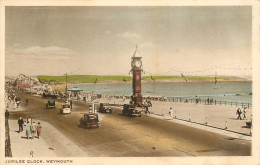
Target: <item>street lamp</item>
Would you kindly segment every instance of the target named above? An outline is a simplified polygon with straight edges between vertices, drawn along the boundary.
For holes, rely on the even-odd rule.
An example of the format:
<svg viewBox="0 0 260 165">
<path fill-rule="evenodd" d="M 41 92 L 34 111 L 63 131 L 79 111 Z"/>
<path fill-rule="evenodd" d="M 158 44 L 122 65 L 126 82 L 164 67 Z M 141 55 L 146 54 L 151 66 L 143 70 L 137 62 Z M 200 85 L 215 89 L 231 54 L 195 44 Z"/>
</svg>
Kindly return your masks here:
<svg viewBox="0 0 260 165">
<path fill-rule="evenodd" d="M 67 96 L 67 73 L 65 74 L 66 78 L 66 86 L 65 91 Z"/>
<path fill-rule="evenodd" d="M 30 79 L 30 94 L 32 94 L 31 89 L 32 84 L 31 80 L 31 76 Z"/>
</svg>

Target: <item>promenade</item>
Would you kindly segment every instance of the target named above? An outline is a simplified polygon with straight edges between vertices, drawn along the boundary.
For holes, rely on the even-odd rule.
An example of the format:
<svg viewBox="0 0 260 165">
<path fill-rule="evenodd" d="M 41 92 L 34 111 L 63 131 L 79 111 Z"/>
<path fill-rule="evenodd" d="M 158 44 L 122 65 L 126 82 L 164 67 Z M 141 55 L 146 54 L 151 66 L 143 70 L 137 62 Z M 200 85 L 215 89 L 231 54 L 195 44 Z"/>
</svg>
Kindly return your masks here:
<svg viewBox="0 0 260 165">
<path fill-rule="evenodd" d="M 18 127 L 17 120 L 9 120 L 10 135 L 10 139 L 12 152 L 12 157 L 57 157 L 55 156 L 64 157 L 75 157 L 86 156 L 88 155 L 84 152 L 75 144 L 57 129 L 47 122 L 37 120 L 37 122 L 40 121 L 43 128 L 42 127 L 42 132 L 40 138 L 28 139 L 26 138 L 25 131 L 25 127 L 23 132 L 19 133 L 18 131 Z"/>
<path fill-rule="evenodd" d="M 246 128 L 246 122 L 251 121 L 252 117 L 252 108 L 246 109 L 246 115 L 247 119 L 243 120 L 239 120 L 237 119 L 238 115 L 237 116 L 236 111 L 239 107 L 242 110 L 241 106 L 221 105 L 208 105 L 203 103 L 197 104 L 194 102 L 190 102 L 186 103 L 182 102 L 176 102 L 152 101 L 152 107 L 148 108 L 151 113 L 150 116 L 167 120 L 172 120 L 172 121 L 198 128 L 221 133 L 226 132 L 226 134 L 229 134 L 237 132 L 237 136 L 241 137 L 245 135 L 250 136 L 250 132 L 251 132 L 250 128 Z M 129 103 L 129 100 L 115 99 L 99 99 L 99 102 L 107 102 L 111 104 L 120 104 L 120 105 Z M 169 114 L 171 107 L 173 114 Z M 244 117 L 241 115 L 242 119 Z"/>
<path fill-rule="evenodd" d="M 78 126 L 78 122 L 83 113 L 88 112 L 89 105 L 82 101 L 73 101 L 73 112 L 69 115 L 63 115 L 59 114 L 59 107 L 65 100 L 57 100 L 57 108 L 50 110 L 45 109 L 45 104 L 47 100 L 41 97 L 37 97 L 19 92 L 17 95 L 22 98 L 22 102 L 21 107 L 16 107 L 11 104 L 9 106 L 10 118 L 9 122 L 12 157 L 75 157 L 110 156 L 114 157 L 129 156 L 217 156 L 251 155 L 251 138 L 250 134 L 244 133 L 233 133 L 224 129 L 225 123 L 222 128 L 220 121 L 228 119 L 232 117 L 236 117 L 236 111 L 237 107 L 228 107 L 223 106 L 188 103 L 156 101 L 152 101 L 153 106 L 150 110 L 153 114 L 148 114 L 141 117 L 134 118 L 122 116 L 121 114 L 122 106 L 112 106 L 113 110 L 113 114 L 104 114 L 98 113 L 101 124 L 100 128 L 96 129 L 83 129 Z M 36 123 L 40 121 L 43 128 L 40 139 L 25 139 L 25 132 L 18 133 L 18 127 L 17 120 L 20 115 L 24 118 L 31 116 Z M 229 119 L 227 129 L 238 129 L 250 131 L 250 128 L 242 128 L 245 122 L 234 119 Z M 96 107 L 102 102 L 119 105 L 126 103 L 130 100 L 114 99 L 98 99 L 94 100 Z M 172 118 L 168 113 L 171 106 L 177 117 Z M 202 119 L 204 114 L 208 115 L 208 124 L 203 123 Z M 207 125 L 219 124 L 219 128 L 212 128 Z M 25 105 L 24 101 L 27 97 L 30 100 L 29 105 Z M 229 122 L 238 122 L 233 127 L 229 126 Z M 250 115 L 251 111 L 249 108 L 247 115 Z M 222 115 L 215 113 L 220 111 Z M 210 120 L 212 116 L 215 120 Z"/>
</svg>

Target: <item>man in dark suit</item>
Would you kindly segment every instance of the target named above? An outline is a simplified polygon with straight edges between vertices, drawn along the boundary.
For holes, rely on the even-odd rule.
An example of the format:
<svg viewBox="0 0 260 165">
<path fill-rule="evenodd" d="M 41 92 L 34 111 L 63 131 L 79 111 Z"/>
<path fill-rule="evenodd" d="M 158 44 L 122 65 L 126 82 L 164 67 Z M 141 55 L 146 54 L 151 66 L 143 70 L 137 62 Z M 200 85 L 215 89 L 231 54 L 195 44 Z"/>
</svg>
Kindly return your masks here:
<svg viewBox="0 0 260 165">
<path fill-rule="evenodd" d="M 19 129 L 19 133 L 23 131 L 23 126 L 24 122 L 21 116 L 18 120 Z"/>
<path fill-rule="evenodd" d="M 6 108 L 5 114 L 5 118 L 8 119 L 9 117 L 9 112 Z"/>
</svg>

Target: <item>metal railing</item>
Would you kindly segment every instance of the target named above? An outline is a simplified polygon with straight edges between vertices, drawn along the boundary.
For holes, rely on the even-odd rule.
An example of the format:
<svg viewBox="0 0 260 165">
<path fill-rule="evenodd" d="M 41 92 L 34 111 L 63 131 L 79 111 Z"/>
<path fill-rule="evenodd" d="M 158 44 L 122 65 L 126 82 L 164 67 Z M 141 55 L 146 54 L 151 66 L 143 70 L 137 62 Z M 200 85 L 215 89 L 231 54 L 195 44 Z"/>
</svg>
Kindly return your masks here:
<svg viewBox="0 0 260 165">
<path fill-rule="evenodd" d="M 236 106 L 236 107 L 239 106 L 250 108 L 252 108 L 253 107 L 251 103 L 236 102 L 226 101 L 220 101 L 209 99 L 210 100 L 204 99 L 192 99 L 181 97 L 183 98 L 171 98 L 155 97 L 150 97 L 152 98 L 147 98 L 154 101 L 158 101 L 173 102 L 192 103 L 202 104 L 209 105 L 222 105 L 227 106 L 225 105 Z"/>
</svg>

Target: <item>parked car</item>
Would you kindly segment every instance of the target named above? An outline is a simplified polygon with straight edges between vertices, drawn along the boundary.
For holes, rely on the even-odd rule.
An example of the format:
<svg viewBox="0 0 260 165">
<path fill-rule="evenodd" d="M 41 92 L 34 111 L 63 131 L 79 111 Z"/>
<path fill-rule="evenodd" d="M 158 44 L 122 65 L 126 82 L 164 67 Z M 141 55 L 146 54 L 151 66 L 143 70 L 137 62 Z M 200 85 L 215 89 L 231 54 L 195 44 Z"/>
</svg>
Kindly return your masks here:
<svg viewBox="0 0 260 165">
<path fill-rule="evenodd" d="M 99 112 L 104 113 L 110 113 L 111 114 L 112 113 L 112 109 L 110 107 L 108 103 L 100 103 L 99 110 Z"/>
<path fill-rule="evenodd" d="M 98 128 L 99 126 L 98 114 L 92 113 L 85 113 L 81 119 L 80 120 L 80 125 L 85 128 Z"/>
<path fill-rule="evenodd" d="M 51 108 L 56 108 L 56 104 L 55 100 L 48 100 L 48 102 L 46 104 L 46 109 Z"/>
<path fill-rule="evenodd" d="M 71 106 L 69 104 L 66 104 L 62 105 L 62 106 L 60 110 L 60 113 L 63 114 L 70 114 L 71 112 Z"/>
</svg>

